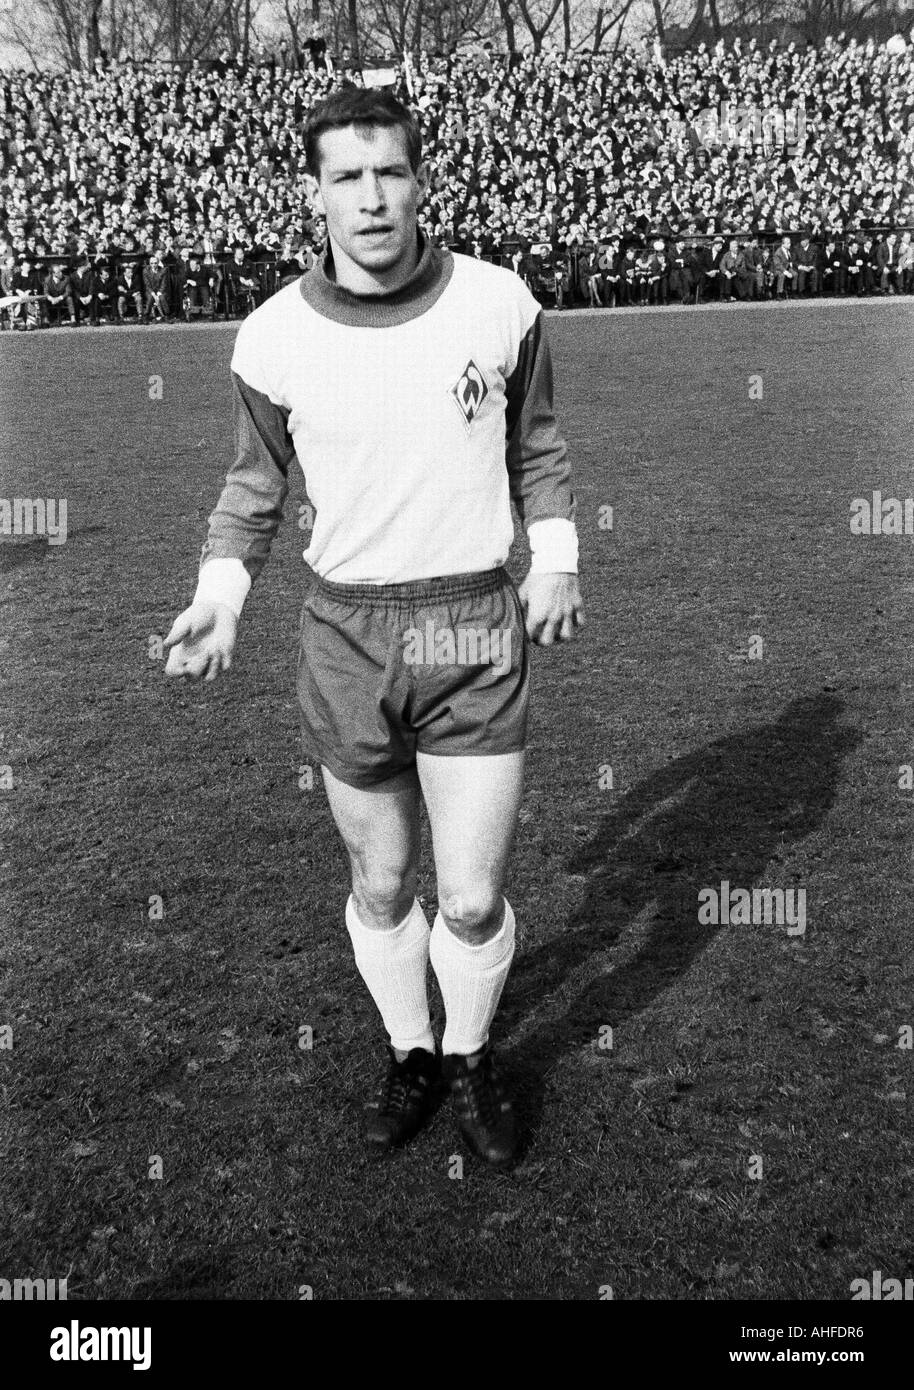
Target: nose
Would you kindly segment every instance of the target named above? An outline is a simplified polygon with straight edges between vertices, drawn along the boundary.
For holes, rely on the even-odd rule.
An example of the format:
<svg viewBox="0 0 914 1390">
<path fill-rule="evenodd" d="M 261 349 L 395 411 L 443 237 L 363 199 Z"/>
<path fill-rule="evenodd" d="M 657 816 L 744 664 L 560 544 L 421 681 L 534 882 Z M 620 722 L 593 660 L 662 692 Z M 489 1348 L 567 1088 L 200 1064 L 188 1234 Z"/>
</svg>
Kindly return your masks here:
<svg viewBox="0 0 914 1390">
<path fill-rule="evenodd" d="M 365 171 L 360 184 L 361 206 L 362 210 L 368 212 L 375 212 L 383 209 L 386 202 L 382 182 L 379 176 L 372 171 Z"/>
</svg>

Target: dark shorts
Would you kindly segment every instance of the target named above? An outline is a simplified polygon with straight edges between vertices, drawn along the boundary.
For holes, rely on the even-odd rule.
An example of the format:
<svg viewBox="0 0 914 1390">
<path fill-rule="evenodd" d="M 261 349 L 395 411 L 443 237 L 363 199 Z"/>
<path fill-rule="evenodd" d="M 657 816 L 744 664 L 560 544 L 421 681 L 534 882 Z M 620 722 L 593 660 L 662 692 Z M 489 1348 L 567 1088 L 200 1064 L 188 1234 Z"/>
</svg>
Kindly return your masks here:
<svg viewBox="0 0 914 1390">
<path fill-rule="evenodd" d="M 521 750 L 525 746 L 530 684 L 529 650 L 521 602 L 514 581 L 504 568 L 389 585 L 332 583 L 313 575 L 303 605 L 296 676 L 304 754 L 350 785 L 367 787 L 379 784 L 414 764 L 417 751 L 440 756 L 493 755 Z"/>
</svg>

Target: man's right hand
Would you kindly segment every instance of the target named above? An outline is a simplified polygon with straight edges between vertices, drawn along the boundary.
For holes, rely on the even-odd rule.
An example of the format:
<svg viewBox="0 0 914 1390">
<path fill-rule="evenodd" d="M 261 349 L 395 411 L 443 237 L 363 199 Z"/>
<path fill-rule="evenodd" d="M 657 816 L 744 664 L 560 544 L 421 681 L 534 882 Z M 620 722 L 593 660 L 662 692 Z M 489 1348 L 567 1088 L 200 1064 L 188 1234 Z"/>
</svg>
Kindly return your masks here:
<svg viewBox="0 0 914 1390">
<path fill-rule="evenodd" d="M 170 650 L 165 670 L 166 676 L 174 677 L 183 676 L 211 681 L 222 671 L 227 671 L 231 666 L 237 631 L 238 619 L 234 611 L 225 604 L 211 601 L 199 601 L 182 612 L 175 621 L 163 644 Z"/>
</svg>

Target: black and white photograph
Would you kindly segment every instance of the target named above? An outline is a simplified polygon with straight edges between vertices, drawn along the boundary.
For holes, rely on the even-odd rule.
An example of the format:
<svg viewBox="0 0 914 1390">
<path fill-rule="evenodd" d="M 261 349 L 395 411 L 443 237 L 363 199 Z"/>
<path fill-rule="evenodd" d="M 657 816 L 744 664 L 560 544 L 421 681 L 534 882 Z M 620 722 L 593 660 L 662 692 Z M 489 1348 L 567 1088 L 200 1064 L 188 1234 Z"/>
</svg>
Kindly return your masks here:
<svg viewBox="0 0 914 1390">
<path fill-rule="evenodd" d="M 235 1304 L 250 1335 L 269 1316 L 273 1358 L 332 1326 L 305 1303 L 600 1302 L 599 1337 L 647 1370 L 763 1362 L 895 1368 L 909 1314 L 861 1306 L 914 1299 L 914 6 L 886 0 L 0 0 L 0 1324 L 26 1373 L 234 1372 Z M 207 1316 L 223 1340 L 209 1361 L 192 1338 Z"/>
</svg>

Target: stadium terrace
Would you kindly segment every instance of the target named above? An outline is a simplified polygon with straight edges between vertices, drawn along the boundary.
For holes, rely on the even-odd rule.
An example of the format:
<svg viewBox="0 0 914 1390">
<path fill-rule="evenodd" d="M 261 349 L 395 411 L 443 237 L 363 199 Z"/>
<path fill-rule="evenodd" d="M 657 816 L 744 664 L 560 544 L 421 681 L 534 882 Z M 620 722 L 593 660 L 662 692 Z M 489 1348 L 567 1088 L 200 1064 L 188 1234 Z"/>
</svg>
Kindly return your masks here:
<svg viewBox="0 0 914 1390">
<path fill-rule="evenodd" d="M 910 46 L 846 44 L 830 38 L 819 48 L 723 44 L 664 56 L 633 48 L 610 54 L 421 55 L 391 70 L 398 92 L 418 113 L 433 179 L 419 225 L 436 244 L 512 266 L 545 305 L 619 307 L 831 295 L 858 297 L 914 293 L 914 76 Z M 325 238 L 322 220 L 309 209 L 303 175 L 302 122 L 313 104 L 342 81 L 364 81 L 357 68 L 284 68 L 284 56 L 257 63 L 202 64 L 180 71 L 167 65 L 101 62 L 83 73 L 7 73 L 1 77 L 0 322 L 7 328 L 242 316 L 311 265 Z M 803 110 L 803 140 L 783 141 L 774 114 Z M 707 111 L 761 113 L 756 121 L 715 121 L 716 139 L 705 131 Z"/>
</svg>

